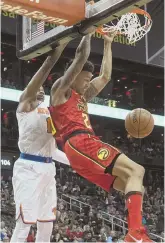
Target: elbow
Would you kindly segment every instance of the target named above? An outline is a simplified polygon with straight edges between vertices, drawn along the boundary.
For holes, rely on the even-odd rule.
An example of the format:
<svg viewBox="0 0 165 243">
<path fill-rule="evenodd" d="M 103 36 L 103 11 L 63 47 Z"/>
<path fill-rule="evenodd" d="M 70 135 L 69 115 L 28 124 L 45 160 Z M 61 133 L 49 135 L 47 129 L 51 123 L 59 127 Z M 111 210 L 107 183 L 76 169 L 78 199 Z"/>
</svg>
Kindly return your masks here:
<svg viewBox="0 0 165 243">
<path fill-rule="evenodd" d="M 104 81 L 105 79 L 105 82 L 109 82 L 111 79 L 112 69 L 109 67 L 105 67 L 102 73 L 102 77 Z"/>
<path fill-rule="evenodd" d="M 84 50 L 83 49 L 79 50 L 76 54 L 76 58 L 85 62 L 86 62 L 90 54 L 90 52 L 86 49 Z"/>
<path fill-rule="evenodd" d="M 107 74 L 103 74 L 102 77 L 102 79 L 104 83 L 108 83 L 111 79 L 111 75 Z"/>
</svg>

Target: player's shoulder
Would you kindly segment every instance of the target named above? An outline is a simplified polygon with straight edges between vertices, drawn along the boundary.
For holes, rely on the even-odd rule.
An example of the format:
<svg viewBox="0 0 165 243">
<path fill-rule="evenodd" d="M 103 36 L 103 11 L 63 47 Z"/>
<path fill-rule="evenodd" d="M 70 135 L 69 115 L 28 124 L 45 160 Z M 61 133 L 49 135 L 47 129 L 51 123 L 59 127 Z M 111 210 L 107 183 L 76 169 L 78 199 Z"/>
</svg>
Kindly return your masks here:
<svg viewBox="0 0 165 243">
<path fill-rule="evenodd" d="M 32 106 L 30 102 L 26 101 L 20 101 L 17 108 L 16 112 L 17 114 L 26 113 L 30 112 L 32 110 Z"/>
<path fill-rule="evenodd" d="M 71 88 L 67 88 L 69 89 L 65 91 L 61 88 L 61 81 L 63 77 L 60 77 L 60 78 L 56 80 L 52 87 L 51 91 L 50 100 L 50 104 L 54 106 L 60 105 L 66 103 L 71 96 L 72 90 L 71 92 Z"/>
</svg>

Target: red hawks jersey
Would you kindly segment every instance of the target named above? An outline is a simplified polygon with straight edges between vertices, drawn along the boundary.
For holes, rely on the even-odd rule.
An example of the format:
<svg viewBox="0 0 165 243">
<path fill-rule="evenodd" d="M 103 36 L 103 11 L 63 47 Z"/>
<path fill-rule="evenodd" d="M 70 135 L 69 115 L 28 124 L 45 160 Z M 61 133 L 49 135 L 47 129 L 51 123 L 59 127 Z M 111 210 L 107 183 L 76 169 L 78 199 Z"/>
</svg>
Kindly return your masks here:
<svg viewBox="0 0 165 243">
<path fill-rule="evenodd" d="M 63 104 L 55 106 L 57 107 L 50 106 L 50 108 L 49 108 L 53 122 L 58 135 L 63 139 L 70 134 L 77 130 L 86 130 L 92 132 L 93 132 L 93 130 L 91 126 L 89 118 L 88 111 L 87 103 L 83 97 L 74 91 L 72 90 L 71 96 L 68 101 L 67 101 Z"/>
</svg>

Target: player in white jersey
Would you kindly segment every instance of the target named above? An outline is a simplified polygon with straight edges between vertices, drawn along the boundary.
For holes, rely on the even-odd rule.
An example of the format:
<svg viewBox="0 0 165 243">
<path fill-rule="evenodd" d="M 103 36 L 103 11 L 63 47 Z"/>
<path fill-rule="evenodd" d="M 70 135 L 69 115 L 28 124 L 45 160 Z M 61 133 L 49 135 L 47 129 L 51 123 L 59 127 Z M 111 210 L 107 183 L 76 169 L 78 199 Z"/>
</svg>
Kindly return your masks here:
<svg viewBox="0 0 165 243">
<path fill-rule="evenodd" d="M 55 50 L 46 60 L 42 66 L 34 76 L 22 94 L 20 99 L 16 114 L 17 116 L 19 131 L 19 140 L 18 144 L 21 153 L 19 159 L 14 163 L 13 178 L 14 197 L 16 206 L 16 226 L 11 239 L 11 242 L 25 242 L 29 232 L 31 225 L 37 223 L 37 229 L 36 242 L 50 242 L 50 238 L 53 226 L 53 222 L 56 217 L 56 206 L 57 204 L 55 176 L 56 172 L 54 163 L 52 163 L 52 157 L 55 153 L 55 159 L 68 164 L 65 154 L 59 151 L 60 155 L 60 158 L 58 158 L 55 140 L 52 135 L 55 131 L 51 119 L 49 111 L 44 102 L 44 91 L 42 87 L 43 84 L 50 72 L 52 68 L 59 58 L 65 46 L 63 44 Z"/>
</svg>

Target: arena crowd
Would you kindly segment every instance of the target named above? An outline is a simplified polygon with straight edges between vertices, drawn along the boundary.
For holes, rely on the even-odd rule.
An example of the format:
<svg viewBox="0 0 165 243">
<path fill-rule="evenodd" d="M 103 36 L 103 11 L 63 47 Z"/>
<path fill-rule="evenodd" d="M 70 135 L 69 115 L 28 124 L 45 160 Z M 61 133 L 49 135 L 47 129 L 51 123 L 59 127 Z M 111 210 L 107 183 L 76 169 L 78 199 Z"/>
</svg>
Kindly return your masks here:
<svg viewBox="0 0 165 243">
<path fill-rule="evenodd" d="M 118 108 L 126 108 L 131 110 L 134 109 L 133 105 L 130 101 L 126 95 L 119 93 L 115 94 L 117 95 L 113 95 L 114 99 L 118 101 L 118 97 L 122 97 L 121 100 L 116 103 Z M 153 97 L 154 103 L 154 108 L 149 107 L 149 105 L 148 104 L 144 104 L 144 108 L 151 112 L 152 114 L 156 114 L 163 115 L 164 113 L 164 106 L 160 104 L 158 97 Z M 15 89 L 21 90 L 21 85 L 14 81 L 13 80 L 12 78 L 6 78 L 8 77 L 2 78 L 1 76 L 1 86 L 6 88 Z M 109 97 L 104 98 L 100 98 L 96 97 L 89 102 L 107 106 L 109 105 L 108 100 Z M 49 95 L 50 93 L 51 88 L 53 84 L 53 80 L 48 78 L 44 85 L 44 90 L 46 95 Z M 27 85 L 31 78 L 32 77 L 27 76 L 27 78 L 25 78 L 25 86 Z"/>
<path fill-rule="evenodd" d="M 124 236 L 124 232 L 123 225 L 127 225 L 120 220 L 125 220 L 125 206 L 123 194 L 112 190 L 109 194 L 96 186 L 88 182 L 78 175 L 69 167 L 56 162 L 57 173 L 56 177 L 57 183 L 58 200 L 57 215 L 57 219 L 54 225 L 51 242 L 123 242 Z M 148 231 L 159 236 L 164 237 L 164 201 L 163 172 L 159 169 L 147 169 L 144 180 L 145 188 L 143 215 L 143 223 Z M 122 136 L 107 136 L 106 132 L 103 130 L 101 139 L 106 142 L 120 148 L 123 152 L 129 156 L 143 156 L 145 160 L 163 160 L 164 154 L 164 144 L 163 133 L 161 139 L 155 141 L 153 137 L 146 138 L 142 143 L 130 137 Z M 1 183 L 1 202 L 2 206 L 1 229 L 1 242 L 9 242 L 15 225 L 15 208 L 12 184 L 12 177 L 4 178 L 2 174 Z M 1 125 L 2 144 L 8 145 L 8 139 L 17 143 L 18 135 L 18 129 L 15 114 L 15 110 L 9 110 L 2 114 Z M 20 90 L 23 88 L 6 73 L 1 77 L 1 86 L 7 88 Z M 27 241 L 30 242 L 35 242 L 36 225 L 32 225 Z M 46 82 L 44 87 L 46 94 L 49 94 L 53 81 L 51 79 Z M 158 109 L 145 107 L 154 114 L 163 114 L 163 107 L 159 107 Z M 92 102 L 100 104 L 104 104 L 104 99 L 100 98 Z M 99 134 L 100 126 L 95 127 L 96 134 Z M 27 77 L 24 84 L 25 85 L 29 82 L 30 78 Z M 113 217 L 113 225 L 111 221 Z M 154 236 L 152 236 L 154 241 Z"/>
<path fill-rule="evenodd" d="M 80 177 L 69 167 L 56 163 L 57 171 L 57 177 L 56 175 L 58 198 L 57 219 L 54 225 L 52 237 L 52 242 L 117 242 L 122 242 L 124 238 L 123 223 L 120 219 L 125 220 L 124 198 L 122 194 L 112 190 L 109 194 Z M 163 172 L 155 169 L 154 171 L 147 169 L 145 179 L 145 186 L 146 190 L 144 200 L 143 223 L 149 232 L 163 237 L 164 225 L 164 215 L 163 211 L 164 207 L 163 194 L 164 190 L 163 185 Z M 161 139 L 155 141 L 152 137 L 146 138 L 142 144 L 137 140 L 129 137 L 117 136 L 112 137 L 106 136 L 106 132 L 102 132 L 102 139 L 119 148 L 129 156 L 145 156 L 146 159 L 162 160 L 164 155 L 163 133 Z M 15 207 L 13 193 L 12 182 L 11 177 L 4 180 L 2 175 L 1 182 L 1 187 L 2 191 L 1 196 L 2 207 L 1 228 L 1 240 L 8 243 L 15 225 Z M 15 121 L 15 111 L 13 110 L 3 114 L 1 124 L 2 144 L 9 139 L 17 144 L 18 133 L 17 124 Z M 35 238 L 36 226 L 34 225 L 31 229 L 28 239 L 28 242 L 34 242 Z M 113 227 L 109 217 L 106 214 L 116 217 L 114 218 Z M 99 131 L 99 127 L 95 126 L 97 135 Z"/>
<path fill-rule="evenodd" d="M 57 173 L 56 177 L 57 183 L 58 202 L 57 213 L 57 219 L 54 225 L 51 242 L 123 242 L 124 236 L 122 223 L 119 219 L 125 220 L 124 199 L 122 193 L 112 190 L 109 194 L 96 186 L 88 182 L 78 175 L 68 166 L 56 163 Z M 163 193 L 164 195 L 163 186 L 163 172 L 157 171 L 147 170 L 144 183 L 146 191 L 145 191 L 143 215 L 143 223 L 148 231 L 163 237 L 164 225 L 164 216 L 163 212 L 164 208 Z M 2 175 L 1 180 L 1 186 L 2 190 L 1 197 L 2 206 L 1 225 L 1 241 L 5 242 L 9 242 L 15 223 L 15 207 L 13 194 L 12 181 L 11 177 L 5 180 L 4 180 Z M 27 241 L 30 242 L 35 242 L 35 237 L 36 227 L 34 224 L 31 228 Z M 113 228 L 111 222 L 105 219 L 106 213 L 116 217 L 114 221 Z"/>
<path fill-rule="evenodd" d="M 150 137 L 145 139 L 142 144 L 140 143 L 138 139 L 135 139 L 129 138 L 125 136 L 116 136 L 114 135 L 113 137 L 105 136 L 106 132 L 103 131 L 102 137 L 101 139 L 107 143 L 109 143 L 120 149 L 127 155 L 135 155 L 137 156 L 144 155 L 146 158 L 151 159 L 155 158 L 163 160 L 164 156 L 164 138 L 163 134 L 160 135 L 160 139 L 158 140 L 154 140 L 154 138 L 150 138 Z M 3 139 L 9 138 L 13 139 L 17 139 L 18 137 L 18 131 L 17 124 L 15 116 L 15 111 L 10 111 L 2 115 L 1 122 L 1 135 Z M 99 128 L 96 127 L 95 130 L 96 134 L 99 134 Z"/>
</svg>

